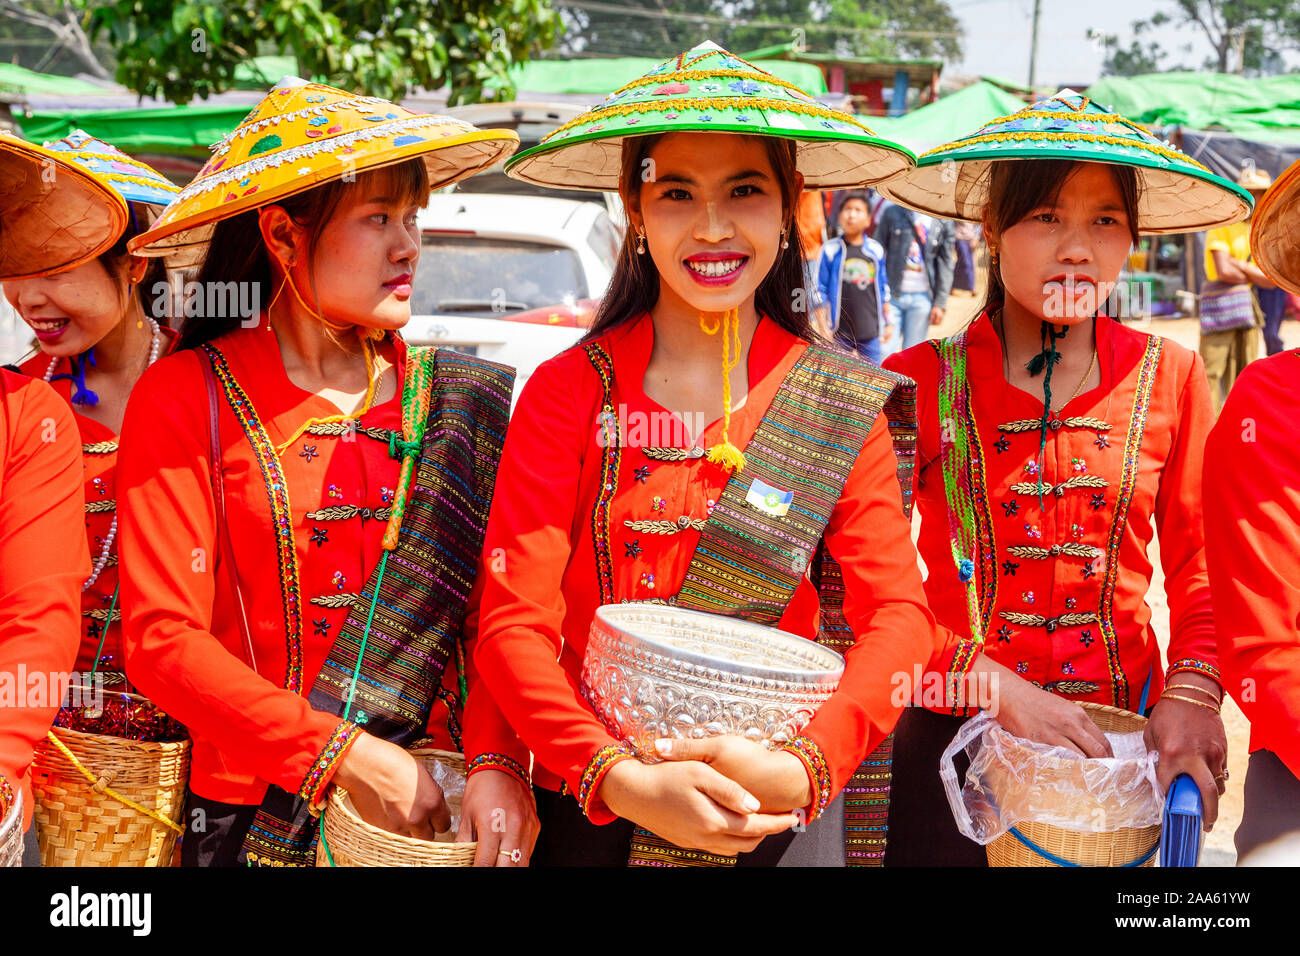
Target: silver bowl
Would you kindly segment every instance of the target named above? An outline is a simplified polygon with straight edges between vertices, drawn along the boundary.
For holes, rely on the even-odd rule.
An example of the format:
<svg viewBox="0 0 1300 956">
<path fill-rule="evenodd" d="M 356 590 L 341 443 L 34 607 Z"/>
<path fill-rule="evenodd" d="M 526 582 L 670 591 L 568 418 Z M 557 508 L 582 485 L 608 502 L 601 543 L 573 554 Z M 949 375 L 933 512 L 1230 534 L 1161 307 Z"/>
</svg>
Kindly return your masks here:
<svg viewBox="0 0 1300 956">
<path fill-rule="evenodd" d="M 22 793 L 21 789 L 15 787 L 15 799 L 0 825 L 0 867 L 20 867 L 22 862 L 24 832 L 22 825 L 23 818 Z"/>
<path fill-rule="evenodd" d="M 599 607 L 592 623 L 582 669 L 582 692 L 613 737 L 633 747 L 644 759 L 655 760 L 654 741 L 658 738 L 703 738 L 727 734 L 737 735 L 775 749 L 795 738 L 838 686 L 845 664 L 841 654 L 796 635 L 730 617 L 660 605 L 612 604 Z"/>
</svg>

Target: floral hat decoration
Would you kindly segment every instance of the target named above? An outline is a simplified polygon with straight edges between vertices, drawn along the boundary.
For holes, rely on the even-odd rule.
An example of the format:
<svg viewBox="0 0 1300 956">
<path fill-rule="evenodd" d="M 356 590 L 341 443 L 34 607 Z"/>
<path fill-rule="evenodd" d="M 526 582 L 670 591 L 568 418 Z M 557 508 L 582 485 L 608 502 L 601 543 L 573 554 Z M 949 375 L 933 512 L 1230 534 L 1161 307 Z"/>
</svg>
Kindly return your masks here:
<svg viewBox="0 0 1300 956">
<path fill-rule="evenodd" d="M 69 159 L 68 155 L 27 142 L 7 132 L 0 132 L 0 280 L 24 279 L 67 270 L 92 260 L 112 247 L 126 229 L 128 211 L 125 199 L 98 177 Z"/>
<path fill-rule="evenodd" d="M 1011 115 L 993 119 L 975 132 L 920 155 L 914 169 L 879 187 L 884 196 L 908 207 L 942 218 L 979 221 L 986 205 L 992 162 L 1041 158 L 1120 164 L 1137 168 L 1140 186 L 1139 231 L 1148 234 L 1193 232 L 1241 221 L 1251 213 L 1250 191 L 1218 175 L 1168 143 L 1160 141 L 1140 125 L 1068 88 Z"/>
<path fill-rule="evenodd" d="M 537 145 L 512 158 L 505 167 L 508 175 L 543 186 L 610 191 L 619 189 L 623 142 L 627 137 L 675 132 L 726 132 L 781 137 L 797 141 L 797 165 L 809 190 L 871 185 L 911 168 L 914 158 L 908 149 L 878 136 L 856 117 L 821 105 L 800 88 L 763 70 L 709 41 L 665 62 L 609 95 L 602 103 L 555 130 Z"/>
<path fill-rule="evenodd" d="M 114 189 L 128 202 L 164 206 L 171 202 L 180 191 L 178 187 L 148 165 L 131 157 L 106 141 L 91 136 L 82 130 L 75 129 L 62 139 L 44 144 L 46 148 L 74 162 Z"/>
<path fill-rule="evenodd" d="M 1300 161 L 1282 173 L 1259 201 L 1253 217 L 1250 239 L 1251 253 L 1255 263 L 1283 288 L 1292 293 L 1300 294 Z"/>
<path fill-rule="evenodd" d="M 342 177 L 420 157 L 427 167 L 431 186 L 436 189 L 466 177 L 501 160 L 518 146 L 518 134 L 508 130 L 483 130 L 453 117 L 415 112 L 380 98 L 353 94 L 328 86 L 290 77 L 279 82 L 233 132 L 212 147 L 213 155 L 190 184 L 181 190 L 151 229 L 129 242 L 131 251 L 144 256 L 167 256 L 169 267 L 182 268 L 198 264 L 216 222 L 285 198 Z"/>
</svg>

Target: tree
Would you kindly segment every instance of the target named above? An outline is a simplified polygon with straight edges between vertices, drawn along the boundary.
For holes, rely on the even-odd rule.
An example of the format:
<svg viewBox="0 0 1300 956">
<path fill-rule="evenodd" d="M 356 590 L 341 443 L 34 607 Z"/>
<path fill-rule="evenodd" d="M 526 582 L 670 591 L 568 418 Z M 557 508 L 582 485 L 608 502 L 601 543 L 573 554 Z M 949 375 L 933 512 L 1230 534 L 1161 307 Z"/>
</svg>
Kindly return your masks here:
<svg viewBox="0 0 1300 956">
<path fill-rule="evenodd" d="M 118 53 L 117 81 L 143 96 L 158 95 L 180 104 L 232 88 L 237 67 L 260 54 L 291 54 L 296 58 L 300 74 L 388 99 L 399 99 L 414 87 L 449 87 L 449 104 L 483 100 L 487 80 L 502 84 L 501 96 L 508 99 L 514 92 L 507 75 L 510 66 L 552 43 L 560 21 L 546 0 L 401 0 L 401 5 L 360 0 L 148 0 L 76 0 L 89 14 L 91 36 L 108 35 Z"/>
<path fill-rule="evenodd" d="M 1133 22 L 1134 33 L 1169 23 L 1190 27 L 1203 34 L 1214 50 L 1214 55 L 1205 61 L 1204 68 L 1222 73 L 1257 73 L 1266 68 L 1276 68 L 1281 50 L 1300 45 L 1300 8 L 1288 0 L 1169 0 L 1172 13 L 1158 12 L 1149 19 Z M 1115 37 L 1113 72 L 1124 73 L 1149 65 L 1162 57 L 1157 43 L 1144 47 L 1135 40 L 1126 51 L 1120 48 Z"/>
<path fill-rule="evenodd" d="M 33 65 L 36 70 L 42 71 L 63 53 L 69 54 L 81 70 L 102 79 L 107 79 L 109 75 L 92 48 L 91 44 L 84 31 L 78 12 L 61 3 L 48 0 L 26 0 L 22 4 L 12 0 L 0 0 L 0 18 L 12 25 L 22 25 L 17 29 L 4 30 L 7 40 L 30 40 L 35 44 L 37 36 L 50 42 L 47 50 Z"/>
<path fill-rule="evenodd" d="M 636 7 L 592 0 L 555 0 L 568 27 L 558 49 L 566 54 L 629 55 L 668 58 L 694 45 L 706 36 L 736 53 L 801 39 L 814 51 L 873 57 L 961 57 L 960 25 L 946 0 L 648 0 Z"/>
</svg>

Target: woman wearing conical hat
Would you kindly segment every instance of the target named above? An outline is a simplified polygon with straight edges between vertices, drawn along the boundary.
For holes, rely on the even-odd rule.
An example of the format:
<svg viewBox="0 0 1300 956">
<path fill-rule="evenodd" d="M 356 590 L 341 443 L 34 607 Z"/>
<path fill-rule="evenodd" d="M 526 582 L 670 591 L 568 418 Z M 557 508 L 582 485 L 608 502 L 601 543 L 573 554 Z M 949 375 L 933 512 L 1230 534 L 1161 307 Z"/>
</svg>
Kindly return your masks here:
<svg viewBox="0 0 1300 956">
<path fill-rule="evenodd" d="M 929 570 L 925 593 L 938 619 L 963 637 L 953 676 L 979 651 L 1008 669 L 1000 693 L 1033 685 L 1038 702 L 1024 713 L 998 715 L 1009 731 L 1093 757 L 1109 754 L 1108 744 L 1079 707 L 1059 708 L 1063 701 L 1087 701 L 1150 714 L 1145 742 L 1160 754 L 1157 779 L 1164 788 L 1179 774 L 1190 774 L 1202 792 L 1209 826 L 1225 781 L 1226 740 L 1218 712 L 1222 698 L 1202 530 L 1201 455 L 1213 418 L 1203 364 L 1196 354 L 1170 341 L 1129 328 L 1107 315 L 1106 300 L 1139 233 L 1188 232 L 1246 217 L 1250 195 L 1154 138 L 1139 126 L 1069 90 L 922 156 L 916 169 L 881 188 L 893 200 L 929 214 L 982 222 L 992 261 L 985 308 L 969 326 L 951 339 L 920 344 L 886 363 L 918 382 L 917 507 L 921 517 L 919 548 Z M 911 708 L 898 724 L 887 864 L 984 864 L 984 850 L 958 834 L 944 797 L 936 763 L 968 712 L 961 708 Z M 1154 573 L 1146 549 L 1157 533 L 1171 621 L 1167 660 L 1162 661 L 1146 595 Z"/>
<path fill-rule="evenodd" d="M 1206 548 L 1224 685 L 1252 723 L 1242 822 L 1235 836 L 1239 865 L 1300 865 L 1300 625 L 1300 463 L 1295 452 L 1295 424 L 1300 408 L 1295 384 L 1300 380 L 1300 350 L 1291 349 L 1252 363 L 1235 383 L 1206 446 L 1204 474 Z M 1255 262 L 1282 290 L 1300 293 L 1300 251 L 1295 230 L 1300 200 L 1300 163 L 1283 173 L 1260 201 L 1253 218 L 1250 243 Z"/>
<path fill-rule="evenodd" d="M 72 409 L 79 429 L 84 468 L 85 530 L 92 555 L 92 572 L 81 585 L 82 640 L 77 662 L 78 672 L 104 674 L 110 687 L 120 685 L 122 668 L 115 475 L 119 432 L 129 393 L 143 370 L 169 351 L 177 336 L 165 325 L 166 281 L 163 263 L 129 255 L 126 242 L 144 230 L 180 189 L 151 168 L 107 143 L 76 129 L 64 139 L 45 145 L 119 194 L 128 205 L 127 223 L 109 250 L 74 269 L 4 283 L 5 296 L 36 336 L 34 354 L 20 363 L 22 373 L 51 383 Z"/>
<path fill-rule="evenodd" d="M 80 592 L 90 570 L 83 518 L 82 469 L 77 426 L 67 405 L 48 385 L 5 369 L 0 371 L 0 674 L 5 674 L 11 697 L 0 711 L 0 813 L 7 814 L 20 798 L 26 864 L 39 864 L 29 772 L 35 745 L 47 734 L 61 701 L 63 685 L 76 660 L 80 634 Z M 61 154 L 0 132 L 0 280 L 6 284 L 78 269 L 109 250 L 127 223 L 127 204 L 111 187 Z M 26 696 L 31 685 L 22 673 L 38 676 L 52 688 L 44 699 Z"/>
<path fill-rule="evenodd" d="M 273 89 L 131 249 L 198 269 L 176 354 L 156 363 L 137 384 L 123 424 L 120 490 L 123 630 L 128 677 L 189 729 L 194 741 L 190 812 L 182 856 L 190 865 L 312 865 L 318 808 L 330 784 L 345 785 L 362 817 L 383 829 L 428 838 L 450 826 L 447 805 L 432 778 L 404 748 L 430 733 L 441 750 L 464 750 L 472 768 L 458 835 L 479 840 L 479 864 L 525 863 L 535 829 L 525 750 L 481 690 L 464 649 L 473 642 L 472 590 L 513 377 L 501 367 L 449 352 L 407 348 L 401 338 L 421 249 L 415 217 L 431 189 L 469 175 L 509 154 L 517 137 L 315 84 L 287 79 Z"/>
<path fill-rule="evenodd" d="M 793 823 L 831 811 L 803 861 L 859 865 L 880 861 L 888 755 L 864 762 L 898 719 L 897 678 L 947 664 L 952 648 L 926 608 L 905 508 L 913 434 L 910 383 L 815 341 L 807 316 L 801 253 L 793 229 L 799 190 L 874 183 L 911 165 L 910 153 L 875 137 L 852 117 L 823 108 L 800 90 L 711 44 L 703 44 L 634 81 L 509 164 L 508 174 L 542 185 L 620 191 L 630 214 L 628 231 L 612 284 L 585 342 L 540 366 L 520 396 L 505 449 L 485 549 L 501 561 L 488 563 L 476 664 L 507 717 L 533 752 L 542 832 L 535 859 L 539 864 L 772 865 L 790 848 Z M 848 665 L 838 690 L 790 745 L 772 752 L 736 736 L 660 742 L 661 763 L 640 763 L 606 728 L 579 692 L 583 653 L 596 607 L 625 601 L 655 602 L 738 617 L 824 641 L 845 651 Z"/>
</svg>

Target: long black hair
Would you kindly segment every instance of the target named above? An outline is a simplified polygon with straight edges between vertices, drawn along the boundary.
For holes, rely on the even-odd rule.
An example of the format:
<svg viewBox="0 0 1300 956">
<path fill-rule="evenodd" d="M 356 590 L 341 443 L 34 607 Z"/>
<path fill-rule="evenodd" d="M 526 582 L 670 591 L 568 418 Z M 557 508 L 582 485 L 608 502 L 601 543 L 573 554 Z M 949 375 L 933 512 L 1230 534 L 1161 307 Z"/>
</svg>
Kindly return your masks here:
<svg viewBox="0 0 1300 956">
<path fill-rule="evenodd" d="M 177 349 L 195 348 L 238 327 L 246 318 L 237 314 L 206 315 L 204 311 L 208 300 L 229 302 L 230 296 L 209 295 L 209 290 L 254 288 L 258 291 L 256 299 L 266 310 L 273 294 L 271 262 L 259 226 L 259 208 L 217 222 L 195 281 L 200 292 L 193 315 L 184 322 Z M 351 181 L 336 179 L 273 204 L 283 207 L 292 220 L 308 230 L 308 261 L 322 232 L 349 191 L 381 185 L 380 193 L 423 203 L 429 196 L 430 182 L 424 161 L 417 157 L 400 163 L 362 172 Z M 241 292 L 236 299 L 247 301 Z M 236 311 L 222 308 L 223 313 Z"/>
<path fill-rule="evenodd" d="M 807 341 L 815 341 L 817 337 L 811 327 L 803 261 L 795 220 L 797 204 L 795 144 L 792 140 L 771 136 L 761 136 L 781 191 L 788 247 L 778 248 L 776 260 L 756 291 L 755 305 L 758 312 L 769 317 L 787 331 Z M 637 253 L 634 228 L 629 220 L 613 275 L 590 329 L 581 341 L 583 345 L 650 310 L 659 298 L 660 276 L 650 256 Z M 626 138 L 623 144 L 620 191 L 626 206 L 640 188 L 643 162 L 663 134 Z"/>
</svg>

